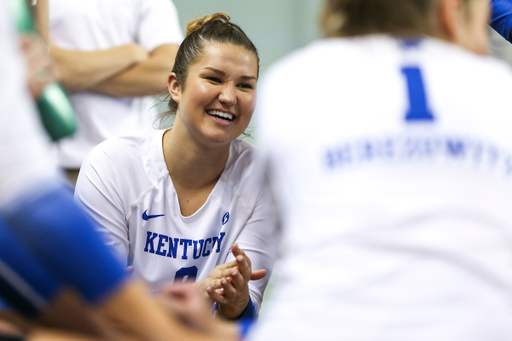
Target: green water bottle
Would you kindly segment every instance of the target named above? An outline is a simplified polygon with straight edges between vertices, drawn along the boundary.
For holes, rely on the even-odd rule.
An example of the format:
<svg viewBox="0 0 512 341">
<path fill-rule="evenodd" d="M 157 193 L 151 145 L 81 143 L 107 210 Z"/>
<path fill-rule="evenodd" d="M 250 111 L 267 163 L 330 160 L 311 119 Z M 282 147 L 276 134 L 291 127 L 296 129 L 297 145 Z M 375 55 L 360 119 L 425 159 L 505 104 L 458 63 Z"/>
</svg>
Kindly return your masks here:
<svg viewBox="0 0 512 341">
<path fill-rule="evenodd" d="M 55 82 L 49 84 L 44 88 L 36 102 L 40 115 L 43 124 L 51 138 L 55 141 L 67 136 L 71 135 L 75 132 L 77 127 L 75 115 L 73 108 L 66 93 L 60 84 Z M 9 0 L 9 4 L 20 33 L 37 33 L 33 20 L 29 6 L 26 0 Z"/>
</svg>

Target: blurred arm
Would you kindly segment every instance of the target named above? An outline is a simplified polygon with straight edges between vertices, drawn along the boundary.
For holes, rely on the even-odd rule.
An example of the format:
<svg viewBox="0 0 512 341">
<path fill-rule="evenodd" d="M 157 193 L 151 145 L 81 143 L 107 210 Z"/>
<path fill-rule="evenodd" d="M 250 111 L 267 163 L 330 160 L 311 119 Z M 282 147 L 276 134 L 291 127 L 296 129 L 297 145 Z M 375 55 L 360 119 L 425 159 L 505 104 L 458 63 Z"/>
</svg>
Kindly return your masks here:
<svg viewBox="0 0 512 341">
<path fill-rule="evenodd" d="M 49 35 L 49 13 L 48 0 L 38 0 L 35 6 L 32 6 L 32 11 L 35 23 L 38 30 L 42 38 L 44 39 L 45 43 L 48 43 Z M 32 1 L 26 0 L 30 2 Z"/>
<path fill-rule="evenodd" d="M 172 69 L 174 62 L 178 46 L 173 44 L 165 44 L 154 49 L 150 54 L 149 58 L 139 63 L 127 70 L 92 87 L 90 90 L 103 94 L 115 97 L 132 97 L 145 96 L 158 93 L 167 87 L 167 78 Z"/>
<path fill-rule="evenodd" d="M 143 48 L 136 44 L 128 44 L 104 50 L 86 51 L 67 50 L 52 46 L 49 52 L 53 58 L 62 82 L 69 92 L 75 92 L 88 89 L 93 86 L 117 74 L 135 64 L 146 59 L 147 55 Z"/>
</svg>

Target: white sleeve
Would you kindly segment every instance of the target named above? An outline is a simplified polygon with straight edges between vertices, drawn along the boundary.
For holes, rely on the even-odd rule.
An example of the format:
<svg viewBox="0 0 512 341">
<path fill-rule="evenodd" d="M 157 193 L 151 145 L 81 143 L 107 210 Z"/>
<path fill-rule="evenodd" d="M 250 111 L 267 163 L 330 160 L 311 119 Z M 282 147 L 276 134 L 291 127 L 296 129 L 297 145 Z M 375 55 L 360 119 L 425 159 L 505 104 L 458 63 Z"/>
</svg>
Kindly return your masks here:
<svg viewBox="0 0 512 341">
<path fill-rule="evenodd" d="M 43 129 L 31 97 L 28 91 L 24 70 L 23 57 L 17 45 L 18 38 L 14 31 L 14 27 L 8 18 L 9 11 L 8 2 L 0 0 L 0 131 L 0 206 L 4 206 L 16 197 L 28 192 L 38 184 L 45 183 L 48 178 L 57 179 L 58 175 L 56 160 L 51 156 L 49 139 Z"/>
<path fill-rule="evenodd" d="M 81 167 L 75 190 L 75 199 L 85 210 L 94 221 L 96 229 L 99 231 L 107 245 L 112 248 L 122 263 L 127 265 L 129 254 L 130 243 L 128 233 L 128 229 L 125 217 L 121 196 L 116 189 L 120 188 L 113 170 L 112 163 L 108 155 L 99 148 L 101 144 L 88 155 Z"/>
<path fill-rule="evenodd" d="M 177 11 L 175 6 L 171 0 L 142 0 L 141 7 L 139 15 L 140 17 L 137 43 L 144 47 L 147 51 L 151 51 L 160 46 L 166 44 L 174 44 L 179 45 L 183 39 Z"/>
<path fill-rule="evenodd" d="M 279 241 L 277 225 L 277 214 L 271 193 L 268 186 L 263 185 L 260 197 L 253 211 L 246 224 L 235 241 L 251 260 L 251 266 L 253 270 L 266 269 L 267 273 L 263 279 L 255 281 L 249 281 L 249 290 L 251 299 L 258 309 L 260 309 L 264 291 L 270 278 L 277 255 L 277 246 Z M 229 251 L 226 262 L 234 260 L 233 254 Z"/>
</svg>

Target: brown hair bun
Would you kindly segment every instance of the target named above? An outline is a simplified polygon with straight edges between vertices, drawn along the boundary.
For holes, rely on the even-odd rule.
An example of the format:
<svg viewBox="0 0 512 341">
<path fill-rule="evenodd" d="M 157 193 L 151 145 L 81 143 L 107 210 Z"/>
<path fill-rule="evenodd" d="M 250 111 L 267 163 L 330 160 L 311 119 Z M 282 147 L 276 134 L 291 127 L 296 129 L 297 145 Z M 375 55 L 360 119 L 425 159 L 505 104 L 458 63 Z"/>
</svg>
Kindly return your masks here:
<svg viewBox="0 0 512 341">
<path fill-rule="evenodd" d="M 222 23 L 226 23 L 230 22 L 230 16 L 224 13 L 220 12 L 214 14 L 205 16 L 205 17 L 195 20 L 190 21 L 187 25 L 186 30 L 186 36 L 188 36 L 192 33 L 198 30 L 205 24 L 208 22 L 218 20 L 222 22 Z"/>
</svg>

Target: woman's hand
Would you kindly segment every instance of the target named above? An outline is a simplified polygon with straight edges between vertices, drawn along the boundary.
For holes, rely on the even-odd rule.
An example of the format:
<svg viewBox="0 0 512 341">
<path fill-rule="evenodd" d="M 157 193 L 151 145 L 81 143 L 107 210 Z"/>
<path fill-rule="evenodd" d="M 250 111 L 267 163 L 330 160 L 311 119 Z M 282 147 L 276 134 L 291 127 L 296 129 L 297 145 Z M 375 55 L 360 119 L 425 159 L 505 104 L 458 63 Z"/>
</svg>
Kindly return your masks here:
<svg viewBox="0 0 512 341">
<path fill-rule="evenodd" d="M 249 280 L 257 280 L 263 278 L 266 274 L 266 270 L 260 270 L 252 271 L 250 258 L 238 246 L 235 242 L 232 247 L 232 252 L 236 259 L 232 262 L 226 263 L 227 267 L 221 272 L 223 276 L 217 278 L 206 288 L 206 292 L 211 299 L 219 304 L 218 308 L 220 315 L 230 319 L 236 318 L 243 314 L 249 303 L 249 291 L 248 284 Z M 234 267 L 231 263 L 235 263 Z"/>
<path fill-rule="evenodd" d="M 209 297 L 208 292 L 209 289 L 218 291 L 221 296 L 223 294 L 222 279 L 225 279 L 231 276 L 233 272 L 237 267 L 237 261 L 235 260 L 230 262 L 216 266 L 210 273 L 207 278 L 193 285 L 199 287 L 206 297 Z M 216 302 L 215 300 L 212 301 Z"/>
</svg>

